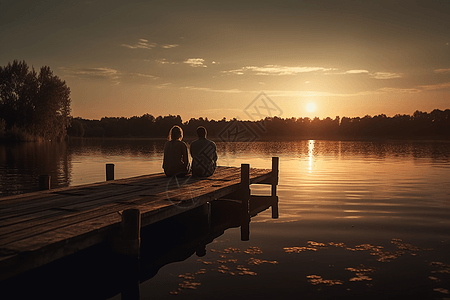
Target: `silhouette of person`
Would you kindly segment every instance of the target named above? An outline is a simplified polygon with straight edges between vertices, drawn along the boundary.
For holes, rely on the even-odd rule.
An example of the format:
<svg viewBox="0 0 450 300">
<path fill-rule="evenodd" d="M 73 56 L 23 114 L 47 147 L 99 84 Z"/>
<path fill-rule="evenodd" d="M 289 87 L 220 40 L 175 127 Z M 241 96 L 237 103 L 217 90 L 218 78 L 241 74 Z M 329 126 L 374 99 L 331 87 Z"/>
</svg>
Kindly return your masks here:
<svg viewBox="0 0 450 300">
<path fill-rule="evenodd" d="M 212 141 L 206 138 L 207 132 L 205 127 L 199 126 L 196 131 L 198 136 L 198 139 L 192 142 L 190 146 L 190 150 L 192 158 L 192 171 L 193 175 L 205 177 L 210 176 L 213 174 L 216 168 L 217 154 L 216 144 Z"/>
<path fill-rule="evenodd" d="M 188 149 L 186 143 L 182 141 L 183 135 L 183 130 L 178 126 L 176 125 L 171 128 L 169 133 L 168 140 L 164 146 L 164 150 L 163 167 L 165 175 L 169 177 L 175 176 L 180 177 L 185 176 L 189 171 L 189 166 Z"/>
</svg>

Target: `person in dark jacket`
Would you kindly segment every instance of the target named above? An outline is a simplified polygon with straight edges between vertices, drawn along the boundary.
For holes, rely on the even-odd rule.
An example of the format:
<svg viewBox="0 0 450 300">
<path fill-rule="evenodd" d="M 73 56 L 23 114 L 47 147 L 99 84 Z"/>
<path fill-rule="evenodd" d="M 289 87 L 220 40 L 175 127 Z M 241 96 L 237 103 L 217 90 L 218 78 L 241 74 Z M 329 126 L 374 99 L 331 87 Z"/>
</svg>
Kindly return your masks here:
<svg viewBox="0 0 450 300">
<path fill-rule="evenodd" d="M 216 144 L 212 141 L 206 138 L 207 134 L 206 128 L 202 126 L 199 126 L 196 131 L 198 136 L 198 139 L 192 142 L 190 146 L 190 150 L 192 158 L 192 174 L 198 176 L 205 177 L 213 175 L 216 168 L 217 157 L 217 153 Z"/>
</svg>

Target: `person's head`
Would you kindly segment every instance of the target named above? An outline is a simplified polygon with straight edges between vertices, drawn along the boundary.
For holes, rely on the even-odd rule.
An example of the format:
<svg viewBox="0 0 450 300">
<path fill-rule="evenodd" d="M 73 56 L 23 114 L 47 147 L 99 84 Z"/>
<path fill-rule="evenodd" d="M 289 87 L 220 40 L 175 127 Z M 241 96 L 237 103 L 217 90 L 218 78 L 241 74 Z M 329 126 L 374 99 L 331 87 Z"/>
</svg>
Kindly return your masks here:
<svg viewBox="0 0 450 300">
<path fill-rule="evenodd" d="M 183 136 L 183 131 L 179 126 L 175 125 L 170 129 L 170 130 L 168 138 L 169 141 L 174 140 L 182 140 Z"/>
<path fill-rule="evenodd" d="M 201 126 L 199 126 L 196 130 L 197 134 L 199 138 L 206 138 L 207 132 L 205 127 Z"/>
</svg>

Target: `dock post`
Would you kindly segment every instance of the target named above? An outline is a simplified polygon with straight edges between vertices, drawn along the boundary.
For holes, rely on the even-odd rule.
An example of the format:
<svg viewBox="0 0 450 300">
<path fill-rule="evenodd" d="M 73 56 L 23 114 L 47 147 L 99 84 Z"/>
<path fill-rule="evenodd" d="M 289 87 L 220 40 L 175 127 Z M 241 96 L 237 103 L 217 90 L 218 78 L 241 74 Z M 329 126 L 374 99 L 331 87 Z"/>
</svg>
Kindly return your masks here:
<svg viewBox="0 0 450 300">
<path fill-rule="evenodd" d="M 277 219 L 279 217 L 278 204 L 277 188 L 279 175 L 279 157 L 272 157 L 272 173 L 271 188 L 272 208 L 272 217 L 273 219 Z"/>
<path fill-rule="evenodd" d="M 250 164 L 241 164 L 241 188 L 240 186 L 241 192 L 242 209 L 241 218 L 241 241 L 249 241 L 249 229 L 250 217 L 249 212 L 250 190 Z"/>
<path fill-rule="evenodd" d="M 206 204 L 205 202 L 205 207 L 204 209 L 206 210 L 204 210 L 207 217 L 207 221 L 208 229 L 209 230 L 211 226 L 211 204 L 212 203 L 208 202 Z"/>
<path fill-rule="evenodd" d="M 273 199 L 271 207 L 272 211 L 272 219 L 278 219 L 279 217 L 278 202 L 278 198 L 276 195 L 274 199 Z"/>
<path fill-rule="evenodd" d="M 249 241 L 250 237 L 250 216 L 248 215 L 242 214 L 241 221 L 240 234 L 241 232 L 241 241 Z"/>
<path fill-rule="evenodd" d="M 121 277 L 120 281 L 121 287 L 121 300 L 140 300 L 140 291 L 139 268 L 140 270 L 139 263 L 139 258 L 127 258 L 127 259 L 120 261 L 118 265 L 122 267 L 120 270 L 121 272 Z"/>
<path fill-rule="evenodd" d="M 271 192 L 271 196 L 276 196 L 277 192 L 278 179 L 279 173 L 279 158 L 277 157 L 272 157 L 272 178 L 271 187 L 272 185 Z"/>
<path fill-rule="evenodd" d="M 131 257 L 139 257 L 140 247 L 140 238 L 141 218 L 140 209 L 127 209 L 122 212 L 122 220 L 120 224 L 120 231 L 118 236 L 113 239 L 112 244 L 113 249 L 116 253 Z"/>
<path fill-rule="evenodd" d="M 240 186 L 241 191 L 241 195 L 242 205 L 243 211 L 248 213 L 249 209 L 250 189 L 250 175 L 249 177 L 250 169 L 250 165 L 248 164 L 241 164 L 241 183 L 240 181 L 241 187 Z"/>
<path fill-rule="evenodd" d="M 106 181 L 113 180 L 114 180 L 114 164 L 108 163 L 110 164 L 106 164 Z"/>
<path fill-rule="evenodd" d="M 132 299 L 140 299 L 139 263 L 140 245 L 141 214 L 139 209 L 127 209 L 121 212 L 122 218 L 119 233 L 112 240 L 112 251 L 119 255 L 117 260 L 121 279 L 121 299 L 125 300 Z"/>
<path fill-rule="evenodd" d="M 39 178 L 39 189 L 40 191 L 45 190 L 50 190 L 50 186 L 51 176 L 49 175 L 40 175 Z"/>
</svg>

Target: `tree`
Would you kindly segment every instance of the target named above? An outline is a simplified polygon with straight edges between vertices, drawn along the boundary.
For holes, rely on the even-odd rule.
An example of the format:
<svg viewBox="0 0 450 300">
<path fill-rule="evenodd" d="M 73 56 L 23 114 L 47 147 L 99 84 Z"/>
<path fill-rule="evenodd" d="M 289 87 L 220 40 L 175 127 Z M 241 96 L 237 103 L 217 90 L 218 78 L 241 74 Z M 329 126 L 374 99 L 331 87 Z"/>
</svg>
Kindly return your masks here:
<svg viewBox="0 0 450 300">
<path fill-rule="evenodd" d="M 83 137 L 85 133 L 85 130 L 82 123 L 81 123 L 79 118 L 75 119 L 73 119 L 71 123 L 71 126 L 67 128 L 67 132 L 70 136 L 79 137 Z"/>
<path fill-rule="evenodd" d="M 71 102 L 70 95 L 70 90 L 66 83 L 53 73 L 48 66 L 42 66 L 38 75 L 34 68 L 29 68 L 25 61 L 20 61 L 15 60 L 4 67 L 0 67 L 0 118 L 5 120 L 7 128 L 17 127 L 28 133 L 46 140 L 62 140 L 66 134 L 66 130 L 70 123 L 71 118 L 70 113 L 70 106 Z"/>
</svg>

